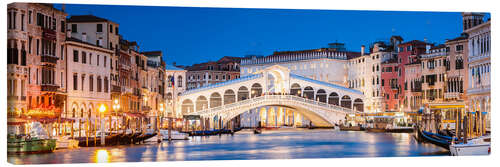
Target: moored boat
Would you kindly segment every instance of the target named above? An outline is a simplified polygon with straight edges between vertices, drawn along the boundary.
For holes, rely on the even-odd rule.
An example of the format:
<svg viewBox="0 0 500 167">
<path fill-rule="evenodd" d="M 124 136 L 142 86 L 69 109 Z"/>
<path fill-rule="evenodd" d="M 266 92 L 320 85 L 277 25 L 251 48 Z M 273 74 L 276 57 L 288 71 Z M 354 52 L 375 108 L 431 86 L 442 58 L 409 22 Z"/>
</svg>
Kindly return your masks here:
<svg viewBox="0 0 500 167">
<path fill-rule="evenodd" d="M 446 149 L 450 149 L 449 148 L 451 141 L 451 137 L 447 138 L 449 136 L 443 136 L 438 134 L 425 131 L 419 129 L 418 132 L 418 137 L 419 139 L 423 139 L 428 142 L 436 145 Z"/>
<path fill-rule="evenodd" d="M 182 133 L 178 131 L 172 130 L 171 135 L 171 139 L 174 140 L 187 140 L 189 139 L 189 135 L 186 133 Z M 161 136 L 163 136 L 163 140 L 169 140 L 168 131 L 169 130 L 160 130 Z"/>
<path fill-rule="evenodd" d="M 70 139 L 69 140 L 69 136 L 64 136 L 66 137 L 61 137 L 57 138 L 56 143 L 56 149 L 69 149 L 78 148 L 79 142 L 78 140 Z"/>
<path fill-rule="evenodd" d="M 8 141 L 7 150 L 9 154 L 17 154 L 28 153 L 26 154 L 35 153 L 43 153 L 52 152 L 55 150 L 56 146 L 56 139 L 42 139 L 25 137 L 23 138 L 8 138 Z"/>
<path fill-rule="evenodd" d="M 491 137 L 489 136 L 483 136 L 478 138 L 472 139 L 467 141 L 467 143 L 459 143 L 457 144 L 453 143 L 449 146 L 450 154 L 453 156 L 463 156 L 484 155 L 489 155 L 491 151 Z"/>
<path fill-rule="evenodd" d="M 365 132 L 366 130 L 366 132 L 377 133 L 381 133 L 386 132 L 386 129 L 384 128 L 366 128 Z"/>
<path fill-rule="evenodd" d="M 30 153 L 40 153 L 51 152 L 55 150 L 56 146 L 56 139 L 51 139 L 47 132 L 43 127 L 40 122 L 34 122 L 30 124 L 31 127 L 29 133 L 26 135 L 17 135 L 9 134 L 7 141 L 7 151 L 9 154 Z"/>
<path fill-rule="evenodd" d="M 393 127 L 389 128 L 386 128 L 386 132 L 393 133 L 412 133 L 414 132 L 414 128 L 412 127 Z"/>
<path fill-rule="evenodd" d="M 341 125 L 340 127 L 340 131 L 362 131 L 366 129 L 361 126 L 345 126 Z"/>
</svg>

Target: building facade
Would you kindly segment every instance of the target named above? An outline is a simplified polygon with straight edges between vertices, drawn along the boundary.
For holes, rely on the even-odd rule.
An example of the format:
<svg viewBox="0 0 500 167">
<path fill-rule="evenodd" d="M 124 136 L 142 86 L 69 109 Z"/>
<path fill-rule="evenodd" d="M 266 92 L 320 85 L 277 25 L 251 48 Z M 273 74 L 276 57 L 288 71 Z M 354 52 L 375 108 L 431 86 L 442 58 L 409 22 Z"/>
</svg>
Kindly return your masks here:
<svg viewBox="0 0 500 167">
<path fill-rule="evenodd" d="M 423 103 L 440 103 L 444 102 L 444 95 L 446 88 L 446 60 L 448 56 L 449 50 L 445 45 L 440 45 L 431 48 L 427 54 L 422 55 L 421 61 L 423 82 L 422 87 Z"/>
<path fill-rule="evenodd" d="M 67 106 L 68 110 L 60 115 L 64 118 L 74 119 L 76 121 L 75 128 L 78 132 L 82 132 L 80 130 L 86 129 L 83 124 L 88 121 L 95 122 L 100 116 L 100 111 L 98 110 L 101 105 L 111 106 L 110 85 L 110 79 L 111 63 L 110 59 L 113 54 L 113 50 L 107 49 L 96 45 L 90 44 L 75 38 L 68 38 L 66 41 L 66 54 L 69 57 L 66 59 L 67 69 L 67 75 L 66 75 L 68 87 L 67 94 Z M 79 133 L 78 136 L 84 135 Z"/>
<path fill-rule="evenodd" d="M 484 113 L 486 113 L 487 127 L 489 130 L 491 123 L 491 73 L 491 21 L 489 20 L 483 23 L 481 18 L 468 20 L 467 18 L 471 17 L 476 18 L 480 14 L 468 13 L 464 13 L 464 21 L 470 23 L 473 22 L 474 24 L 464 31 L 468 34 L 468 67 L 468 86 L 466 94 L 468 98 L 467 101 L 470 111 L 474 111 Z"/>
<path fill-rule="evenodd" d="M 180 103 L 178 100 L 179 95 L 186 90 L 186 86 L 187 82 L 185 81 L 187 70 L 182 69 L 174 66 L 172 65 L 166 65 L 165 71 L 166 81 L 166 87 L 165 91 L 166 95 L 166 107 L 168 108 L 165 110 L 172 114 L 174 118 L 182 118 L 182 114 L 186 114 L 184 113 L 177 113 L 174 107 L 175 105 Z"/>
<path fill-rule="evenodd" d="M 64 105 L 66 96 L 65 94 L 67 85 L 65 75 L 66 65 L 64 52 L 66 12 L 56 9 L 50 4 L 26 3 L 12 3 L 7 5 L 7 23 L 8 27 L 7 34 L 7 100 L 8 98 L 7 109 L 10 116 L 16 116 L 27 115 L 32 117 L 51 118 L 58 117 L 60 113 L 65 111 Z"/>
<path fill-rule="evenodd" d="M 191 65 L 183 68 L 187 71 L 186 75 L 188 78 L 186 79 L 187 85 L 187 89 L 197 88 L 229 80 L 235 79 L 240 77 L 240 62 L 241 58 L 237 57 L 229 57 L 227 56 L 222 58 L 215 62 L 209 62 Z"/>
<path fill-rule="evenodd" d="M 468 40 L 467 34 L 463 33 L 462 36 L 455 38 L 456 39 L 447 40 L 445 44 L 449 49 L 448 56 L 446 60 L 446 90 L 444 95 L 445 101 L 466 101 L 468 97 L 464 95 L 467 93 L 468 81 L 468 71 L 466 68 L 468 64 Z"/>
</svg>

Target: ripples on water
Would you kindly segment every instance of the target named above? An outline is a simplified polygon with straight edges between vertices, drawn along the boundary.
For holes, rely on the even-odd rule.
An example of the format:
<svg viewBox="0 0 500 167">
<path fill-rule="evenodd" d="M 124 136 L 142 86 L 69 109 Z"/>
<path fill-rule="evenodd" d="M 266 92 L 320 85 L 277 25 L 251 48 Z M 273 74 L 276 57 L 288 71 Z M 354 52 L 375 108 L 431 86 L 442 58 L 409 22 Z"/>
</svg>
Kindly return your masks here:
<svg viewBox="0 0 500 167">
<path fill-rule="evenodd" d="M 257 159 L 283 159 L 306 158 L 333 158 L 356 157 L 389 157 L 412 156 L 445 155 L 449 154 L 446 150 L 430 144 L 419 143 L 413 138 L 413 134 L 401 133 L 375 133 L 322 130 L 305 131 L 297 132 L 273 132 L 256 135 L 252 134 L 241 134 L 204 137 L 195 137 L 187 141 L 177 141 L 136 145 L 84 148 L 69 150 L 57 150 L 53 153 L 30 155 L 8 155 L 8 161 L 15 164 L 44 164 L 61 163 L 128 162 L 151 161 L 172 161 L 195 160 L 234 160 Z"/>
</svg>

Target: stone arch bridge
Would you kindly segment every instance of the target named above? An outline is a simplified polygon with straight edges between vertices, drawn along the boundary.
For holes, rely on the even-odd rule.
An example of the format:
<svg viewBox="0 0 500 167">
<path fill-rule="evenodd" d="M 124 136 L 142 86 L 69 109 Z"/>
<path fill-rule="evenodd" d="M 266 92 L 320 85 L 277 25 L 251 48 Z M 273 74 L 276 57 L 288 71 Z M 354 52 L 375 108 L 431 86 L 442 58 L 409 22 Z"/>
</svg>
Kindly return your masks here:
<svg viewBox="0 0 500 167">
<path fill-rule="evenodd" d="M 289 69 L 278 65 L 275 65 L 256 72 L 250 75 L 239 78 L 186 91 L 179 96 L 179 101 L 177 111 L 186 116 L 198 116 L 201 118 L 213 120 L 220 117 L 225 123 L 244 112 L 254 108 L 266 106 L 281 106 L 291 108 L 302 114 L 314 123 L 315 126 L 332 126 L 339 121 L 344 120 L 346 115 L 349 114 L 363 111 L 364 94 L 360 91 L 329 83 L 315 80 L 302 76 L 291 73 Z"/>
</svg>

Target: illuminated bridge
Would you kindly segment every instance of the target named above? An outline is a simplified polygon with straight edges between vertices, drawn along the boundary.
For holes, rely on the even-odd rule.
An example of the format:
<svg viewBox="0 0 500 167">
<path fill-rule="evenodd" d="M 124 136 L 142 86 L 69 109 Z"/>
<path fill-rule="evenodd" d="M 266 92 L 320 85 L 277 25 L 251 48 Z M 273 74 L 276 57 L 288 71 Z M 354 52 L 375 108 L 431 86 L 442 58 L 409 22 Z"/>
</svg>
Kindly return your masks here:
<svg viewBox="0 0 500 167">
<path fill-rule="evenodd" d="M 344 120 L 346 115 L 362 111 L 364 95 L 360 91 L 329 83 L 315 80 L 291 73 L 287 68 L 277 65 L 258 71 L 251 75 L 228 81 L 210 85 L 186 91 L 179 98 L 178 110 L 185 116 L 196 117 L 214 122 L 215 119 L 219 119 L 225 123 L 239 115 L 249 110 L 261 107 L 278 106 L 293 110 L 302 115 L 312 122 L 316 126 L 333 126 L 334 124 Z"/>
</svg>

